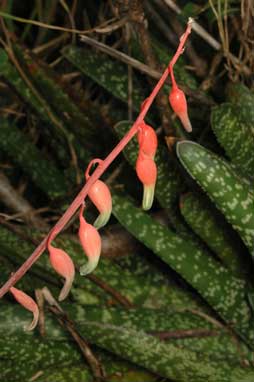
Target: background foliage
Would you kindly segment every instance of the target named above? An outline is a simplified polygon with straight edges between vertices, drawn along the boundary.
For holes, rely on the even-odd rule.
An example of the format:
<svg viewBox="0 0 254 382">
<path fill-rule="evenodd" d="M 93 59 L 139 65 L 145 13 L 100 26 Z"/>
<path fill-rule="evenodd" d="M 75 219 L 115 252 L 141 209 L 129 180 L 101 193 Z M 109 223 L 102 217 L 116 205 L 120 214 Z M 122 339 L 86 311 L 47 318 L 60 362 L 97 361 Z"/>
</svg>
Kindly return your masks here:
<svg viewBox="0 0 254 382">
<path fill-rule="evenodd" d="M 99 380 L 128 382 L 171 381 L 196 382 L 253 381 L 254 300 L 253 279 L 254 213 L 253 177 L 254 161 L 253 24 L 254 6 L 250 0 L 170 1 L 163 0 L 141 1 L 137 0 L 93 1 L 38 0 L 32 1 L 1 1 L 0 72 L 0 206 L 0 241 L 1 285 L 6 281 L 13 270 L 20 266 L 62 214 L 84 183 L 84 170 L 93 157 L 104 158 L 130 127 L 142 104 L 172 56 L 189 16 L 194 17 L 202 31 L 194 29 L 184 53 L 175 67 L 177 81 L 187 95 L 193 131 L 188 137 L 171 111 L 167 100 L 170 84 L 165 85 L 145 120 L 156 129 L 159 140 L 157 156 L 158 176 L 155 202 L 151 212 L 145 213 L 140 208 L 142 191 L 134 170 L 137 153 L 137 141 L 132 141 L 103 177 L 110 186 L 113 197 L 113 217 L 102 232 L 103 246 L 102 258 L 96 271 L 87 277 L 77 275 L 70 297 L 62 306 L 64 316 L 45 302 L 39 328 L 29 335 L 22 330 L 31 316 L 8 295 L 0 301 L 0 379 L 9 382 L 34 381 L 42 382 L 89 381 Z M 38 299 L 44 285 L 57 297 L 62 282 L 50 267 L 46 253 L 19 282 L 17 286 Z M 84 262 L 84 255 L 77 240 L 78 221 L 74 220 L 57 239 L 57 245 L 67 251 L 78 267 Z M 89 222 L 94 220 L 96 212 L 88 202 L 87 215 Z"/>
</svg>

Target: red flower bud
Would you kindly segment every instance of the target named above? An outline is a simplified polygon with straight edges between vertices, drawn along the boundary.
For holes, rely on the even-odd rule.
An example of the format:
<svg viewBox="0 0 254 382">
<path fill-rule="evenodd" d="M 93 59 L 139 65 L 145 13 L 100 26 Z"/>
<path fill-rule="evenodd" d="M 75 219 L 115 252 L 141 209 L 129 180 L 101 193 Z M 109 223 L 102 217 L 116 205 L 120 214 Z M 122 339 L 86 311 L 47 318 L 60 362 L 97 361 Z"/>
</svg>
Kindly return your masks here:
<svg viewBox="0 0 254 382">
<path fill-rule="evenodd" d="M 56 248 L 49 244 L 48 247 L 49 252 L 50 256 L 49 258 L 52 266 L 55 271 L 60 275 L 65 278 L 65 282 L 63 287 L 59 295 L 58 300 L 61 301 L 65 299 L 69 293 L 70 290 L 75 276 L 75 268 L 72 260 L 68 254 L 64 251 L 62 249 Z"/>
<path fill-rule="evenodd" d="M 112 200 L 109 188 L 108 187 L 105 183 L 100 180 L 97 180 L 91 187 L 89 190 L 88 195 L 91 200 L 98 210 L 99 210 L 100 214 L 94 223 L 94 226 L 98 229 L 104 226 L 108 221 L 110 217 L 112 209 Z"/>
<path fill-rule="evenodd" d="M 101 249 L 101 239 L 99 234 L 96 228 L 92 225 L 86 222 L 86 221 L 82 215 L 84 207 L 82 207 L 79 218 L 80 219 L 79 238 L 84 251 L 88 259 L 88 262 L 80 268 L 80 274 L 85 275 L 91 273 L 96 267 L 98 263 L 100 257 Z"/>
<path fill-rule="evenodd" d="M 145 155 L 141 151 L 139 154 L 136 164 L 136 172 L 139 179 L 143 184 L 143 197 L 142 206 L 144 210 L 149 210 L 151 207 L 153 202 L 154 196 L 155 185 L 157 176 L 157 168 L 155 162 L 150 158 Z"/>
<path fill-rule="evenodd" d="M 137 136 L 140 149 L 145 154 L 151 158 L 154 159 L 158 144 L 157 136 L 153 128 L 145 123 L 144 121 L 140 126 L 139 129 L 138 134 Z"/>
<path fill-rule="evenodd" d="M 28 295 L 22 291 L 12 286 L 9 290 L 12 294 L 18 303 L 19 303 L 25 308 L 33 313 L 33 320 L 29 326 L 25 328 L 26 331 L 30 331 L 34 329 L 36 326 L 38 322 L 39 316 L 39 310 L 37 305 L 35 301 Z"/>
<path fill-rule="evenodd" d="M 191 123 L 188 116 L 187 107 L 187 103 L 186 98 L 184 93 L 181 89 L 180 90 L 176 84 L 173 84 L 171 92 L 169 96 L 169 101 L 173 110 L 177 116 L 178 116 L 187 132 L 191 132 L 192 128 Z"/>
</svg>

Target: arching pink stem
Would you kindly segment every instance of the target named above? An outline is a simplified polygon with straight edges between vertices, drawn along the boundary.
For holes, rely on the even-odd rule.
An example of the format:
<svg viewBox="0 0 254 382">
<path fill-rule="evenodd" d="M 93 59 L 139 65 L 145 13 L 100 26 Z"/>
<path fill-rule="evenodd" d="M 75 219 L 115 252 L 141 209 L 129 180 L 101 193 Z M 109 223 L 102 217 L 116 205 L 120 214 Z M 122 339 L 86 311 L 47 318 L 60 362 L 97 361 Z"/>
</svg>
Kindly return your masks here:
<svg viewBox="0 0 254 382">
<path fill-rule="evenodd" d="M 48 236 L 43 240 L 30 256 L 16 272 L 12 274 L 5 284 L 0 288 L 0 298 L 4 296 L 8 291 L 30 268 L 37 260 L 45 250 L 49 235 L 51 235 L 52 239 L 53 240 L 69 221 L 83 202 L 88 193 L 89 189 L 94 182 L 101 177 L 104 172 L 135 135 L 141 122 L 143 121 L 155 98 L 165 82 L 170 72 L 170 66 L 172 69 L 182 51 L 185 43 L 191 31 L 191 19 L 188 23 L 187 29 L 182 37 L 177 51 L 171 60 L 168 66 L 157 83 L 150 95 L 146 100 L 137 119 L 129 131 L 116 146 L 108 156 L 98 166 L 80 192 L 63 215 L 52 229 Z"/>
</svg>

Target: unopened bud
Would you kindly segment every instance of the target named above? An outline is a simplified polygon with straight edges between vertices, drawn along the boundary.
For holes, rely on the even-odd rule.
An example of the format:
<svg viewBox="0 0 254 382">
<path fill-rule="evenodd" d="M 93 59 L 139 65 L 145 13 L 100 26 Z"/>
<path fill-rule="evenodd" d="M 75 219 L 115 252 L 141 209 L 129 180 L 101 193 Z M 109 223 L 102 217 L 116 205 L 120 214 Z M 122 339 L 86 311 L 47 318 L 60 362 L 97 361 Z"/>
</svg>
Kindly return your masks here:
<svg viewBox="0 0 254 382">
<path fill-rule="evenodd" d="M 192 130 L 191 122 L 190 121 L 188 115 L 186 98 L 184 93 L 176 84 L 172 86 L 172 89 L 169 96 L 169 100 L 172 108 L 175 113 L 179 118 L 180 119 L 183 126 L 187 132 L 191 132 Z"/>
</svg>

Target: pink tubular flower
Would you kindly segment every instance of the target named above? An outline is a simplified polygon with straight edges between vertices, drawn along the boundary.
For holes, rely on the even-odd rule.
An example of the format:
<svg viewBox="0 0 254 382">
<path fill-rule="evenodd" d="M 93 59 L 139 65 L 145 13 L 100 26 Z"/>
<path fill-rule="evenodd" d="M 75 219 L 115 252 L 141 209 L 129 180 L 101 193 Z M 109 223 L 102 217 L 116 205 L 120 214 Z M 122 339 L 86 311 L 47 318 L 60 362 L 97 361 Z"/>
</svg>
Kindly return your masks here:
<svg viewBox="0 0 254 382">
<path fill-rule="evenodd" d="M 97 180 L 91 187 L 89 190 L 88 195 L 91 200 L 98 210 L 99 210 L 100 214 L 96 220 L 95 219 L 94 226 L 95 228 L 99 229 L 105 225 L 108 221 L 110 217 L 112 210 L 112 200 L 110 192 L 108 187 L 105 183 L 100 180 Z"/>
<path fill-rule="evenodd" d="M 151 158 L 154 159 L 158 144 L 157 136 L 153 128 L 145 123 L 144 121 L 139 127 L 139 131 L 137 136 L 140 150 L 141 151 L 146 155 Z"/>
<path fill-rule="evenodd" d="M 153 202 L 154 196 L 155 185 L 157 176 L 157 168 L 155 162 L 150 158 L 145 155 L 141 151 L 139 154 L 136 164 L 136 172 L 140 181 L 143 183 L 143 193 L 142 208 L 145 210 L 149 210 L 151 207 Z"/>
<path fill-rule="evenodd" d="M 18 303 L 19 303 L 25 308 L 33 313 L 33 320 L 29 326 L 25 328 L 26 331 L 30 331 L 34 329 L 36 326 L 38 322 L 39 316 L 39 310 L 37 305 L 33 299 L 28 295 L 22 291 L 12 286 L 9 290 L 12 294 Z"/>
<path fill-rule="evenodd" d="M 87 223 L 83 215 L 84 206 L 82 206 L 80 211 L 79 220 L 80 218 L 79 238 L 84 251 L 88 259 L 88 262 L 80 268 L 80 274 L 83 276 L 88 274 L 92 272 L 96 267 L 98 263 L 100 257 L 101 249 L 101 239 L 99 234 L 96 228 L 92 224 Z"/>
<path fill-rule="evenodd" d="M 61 301 L 65 299 L 69 293 L 70 290 L 75 276 L 75 268 L 72 260 L 68 254 L 64 251 L 61 249 L 53 247 L 51 244 L 48 244 L 48 248 L 50 256 L 49 258 L 52 266 L 55 271 L 63 277 L 65 278 L 65 282 L 63 287 L 59 295 L 58 300 Z"/>
<path fill-rule="evenodd" d="M 187 132 L 191 132 L 192 130 L 191 122 L 190 121 L 188 115 L 186 98 L 184 92 L 180 89 L 178 87 L 175 82 L 173 82 L 172 87 L 172 89 L 169 96 L 169 101 L 173 110 L 177 116 L 178 116 L 181 121 L 182 124 Z"/>
</svg>

